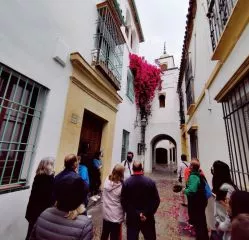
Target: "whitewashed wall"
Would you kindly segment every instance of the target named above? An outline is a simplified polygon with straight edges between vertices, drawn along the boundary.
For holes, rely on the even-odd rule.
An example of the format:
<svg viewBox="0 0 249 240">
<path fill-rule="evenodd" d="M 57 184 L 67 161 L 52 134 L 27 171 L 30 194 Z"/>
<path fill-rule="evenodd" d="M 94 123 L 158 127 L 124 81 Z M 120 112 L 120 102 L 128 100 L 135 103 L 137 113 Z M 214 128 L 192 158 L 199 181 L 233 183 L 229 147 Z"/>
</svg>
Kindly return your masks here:
<svg viewBox="0 0 249 240">
<path fill-rule="evenodd" d="M 72 71 L 69 59 L 69 53 L 77 51 L 84 57 L 90 64 L 91 60 L 91 51 L 94 45 L 94 34 L 96 30 L 96 22 L 97 16 L 96 3 L 99 1 L 86 0 L 82 1 L 76 0 L 71 1 L 63 0 L 48 0 L 36 1 L 28 0 L 24 1 L 16 0 L 10 1 L 1 1 L 0 14 L 0 62 L 5 64 L 50 89 L 45 110 L 40 133 L 37 150 L 34 157 L 34 162 L 30 179 L 31 185 L 34 176 L 34 172 L 41 158 L 49 155 L 56 156 L 64 115 L 64 110 L 69 80 Z M 0 195 L 0 204 L 1 208 L 0 219 L 0 239 L 9 240 L 24 240 L 27 229 L 27 223 L 24 218 L 30 190 L 31 189 Z M 53 60 L 54 54 L 58 45 L 58 37 L 64 44 L 64 48 L 59 51 L 59 55 L 67 62 L 65 67 L 61 66 Z"/>
<path fill-rule="evenodd" d="M 192 124 L 198 124 L 198 147 L 201 166 L 210 184 L 212 176 L 210 172 L 210 168 L 215 160 L 221 160 L 229 164 L 229 158 L 226 135 L 222 109 L 222 105 L 214 100 L 215 97 L 243 62 L 249 54 L 248 41 L 249 43 L 249 25 L 248 25 L 239 39 L 233 50 L 223 65 L 220 71 L 209 89 L 208 93 L 198 107 L 195 114 L 192 118 L 187 127 L 189 128 Z M 211 40 L 209 34 L 209 27 L 206 15 L 206 1 L 197 1 L 197 11 L 194 23 L 194 29 L 189 50 L 192 61 L 194 80 L 195 99 L 196 101 L 209 78 L 216 64 L 216 61 L 211 61 L 212 52 L 211 45 Z M 185 91 L 184 84 L 183 86 L 184 93 Z"/>
<path fill-rule="evenodd" d="M 121 161 L 122 142 L 123 130 L 129 131 L 129 150 L 134 152 L 134 158 L 136 158 L 137 145 L 139 136 L 137 132 L 138 131 L 137 127 L 135 130 L 136 111 L 135 98 L 133 103 L 127 96 L 127 72 L 129 65 L 129 53 L 138 53 L 139 46 L 138 35 L 136 30 L 134 20 L 128 3 L 126 0 L 122 0 L 118 2 L 120 2 L 120 6 L 125 17 L 126 17 L 128 11 L 129 16 L 130 28 L 130 33 L 128 39 L 124 33 L 126 39 L 126 43 L 124 46 L 123 67 L 122 76 L 121 89 L 119 93 L 123 100 L 123 102 L 119 105 L 116 120 L 113 151 L 112 162 L 112 166 Z M 131 33 L 132 35 L 133 42 L 133 46 L 131 50 L 130 42 Z"/>
<path fill-rule="evenodd" d="M 176 88 L 178 79 L 179 69 L 173 69 L 165 72 L 162 78 L 163 82 L 162 85 L 162 89 L 159 94 L 157 92 L 153 101 L 152 106 L 152 114 L 149 119 L 149 123 L 146 129 L 146 145 L 147 149 L 145 155 L 145 171 L 150 172 L 152 171 L 152 149 L 151 142 L 153 138 L 161 134 L 165 134 L 171 137 L 176 141 L 177 147 L 177 159 L 179 159 L 181 153 L 180 136 L 179 121 L 179 117 L 178 113 L 179 109 L 178 96 L 176 92 Z M 158 96 L 161 92 L 166 94 L 165 103 L 165 108 L 159 108 L 159 103 Z"/>
</svg>

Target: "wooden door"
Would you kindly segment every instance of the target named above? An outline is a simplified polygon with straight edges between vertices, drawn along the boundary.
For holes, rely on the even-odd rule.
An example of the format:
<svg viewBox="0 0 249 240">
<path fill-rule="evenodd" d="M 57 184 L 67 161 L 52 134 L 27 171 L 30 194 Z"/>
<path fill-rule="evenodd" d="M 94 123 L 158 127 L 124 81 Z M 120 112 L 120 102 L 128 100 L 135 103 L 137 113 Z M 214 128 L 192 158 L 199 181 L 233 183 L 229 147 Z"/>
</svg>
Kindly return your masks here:
<svg viewBox="0 0 249 240">
<path fill-rule="evenodd" d="M 105 122 L 105 120 L 99 117 L 91 112 L 85 109 L 84 114 L 83 121 L 81 131 L 79 146 L 78 151 L 78 155 L 83 154 L 87 162 L 92 159 L 93 159 L 96 152 L 100 151 L 101 141 L 103 126 Z"/>
</svg>

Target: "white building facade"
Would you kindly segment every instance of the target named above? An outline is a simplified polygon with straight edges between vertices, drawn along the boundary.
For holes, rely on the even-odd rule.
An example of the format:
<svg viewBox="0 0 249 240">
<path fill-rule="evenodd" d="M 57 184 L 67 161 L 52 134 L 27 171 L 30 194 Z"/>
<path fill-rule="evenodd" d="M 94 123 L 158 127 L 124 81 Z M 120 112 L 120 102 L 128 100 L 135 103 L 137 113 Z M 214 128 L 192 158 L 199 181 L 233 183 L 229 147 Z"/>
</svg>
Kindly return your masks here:
<svg viewBox="0 0 249 240">
<path fill-rule="evenodd" d="M 178 90 L 180 102 L 181 135 L 182 147 L 182 151 L 187 154 L 189 158 L 198 157 L 202 168 L 210 184 L 212 176 L 210 170 L 212 165 L 215 160 L 220 160 L 225 162 L 230 165 L 233 178 L 239 188 L 248 190 L 248 175 L 249 143 L 248 138 L 249 134 L 248 105 L 249 93 L 248 70 L 249 50 L 248 46 L 249 34 L 249 26 L 248 22 L 249 16 L 249 2 L 241 0 L 228 1 L 228 0 L 222 2 L 215 0 L 208 1 L 204 0 L 197 1 L 195 0 L 190 0 L 190 3 L 182 55 L 178 86 Z"/>
<path fill-rule="evenodd" d="M 135 154 L 134 158 L 136 158 L 137 152 L 137 144 L 138 140 L 136 132 L 134 125 L 136 120 L 137 112 L 135 101 L 134 89 L 133 82 L 133 76 L 129 68 L 129 53 L 138 54 L 139 48 L 139 43 L 144 41 L 143 33 L 138 31 L 141 27 L 137 28 L 135 24 L 139 24 L 139 16 L 136 21 L 135 18 L 134 11 L 137 11 L 135 4 L 129 4 L 130 1 L 122 1 L 121 5 L 122 12 L 125 13 L 125 17 L 126 27 L 122 30 L 126 33 L 125 35 L 127 44 L 124 47 L 124 54 L 123 71 L 122 75 L 124 80 L 123 80 L 119 94 L 123 100 L 121 104 L 118 106 L 118 110 L 116 118 L 116 122 L 114 140 L 113 154 L 112 161 L 112 166 L 126 159 L 127 152 L 131 151 Z"/>
<path fill-rule="evenodd" d="M 148 119 L 148 124 L 146 127 L 145 139 L 146 149 L 145 153 L 144 160 L 145 171 L 151 172 L 153 168 L 156 163 L 168 164 L 172 163 L 176 163 L 180 156 L 181 152 L 180 136 L 179 123 L 179 116 L 178 118 L 179 107 L 177 89 L 177 85 L 179 70 L 175 65 L 174 61 L 174 57 L 166 53 L 166 50 L 164 50 L 164 54 L 158 59 L 156 61 L 163 73 L 162 76 L 162 89 L 156 92 L 154 99 L 152 103 L 151 115 Z"/>
<path fill-rule="evenodd" d="M 77 154 L 79 138 L 76 138 L 77 146 L 71 146 L 72 142 L 63 140 L 65 123 L 74 126 L 78 137 L 81 127 L 77 115 L 70 114 L 70 119 L 67 119 L 68 103 L 72 96 L 69 90 L 72 83 L 77 81 L 72 79 L 72 73 L 81 63 L 87 65 L 88 75 L 92 71 L 96 75 L 96 79 L 102 79 L 105 90 L 113 93 L 113 98 L 117 107 L 111 105 L 100 96 L 101 105 L 96 105 L 100 110 L 101 106 L 108 105 L 113 111 L 113 116 L 103 131 L 102 142 L 106 142 L 104 151 L 109 152 L 106 159 L 106 167 L 121 159 L 123 130 L 131 133 L 129 139 L 131 146 L 136 145 L 135 137 L 132 133 L 133 125 L 136 115 L 132 82 L 127 85 L 127 76 L 129 61 L 128 52 L 137 52 L 139 43 L 144 40 L 134 0 L 106 1 L 77 0 L 71 1 L 24 1 L 14 0 L 12 1 L 2 1 L 0 9 L 0 110 L 0 203 L 1 207 L 0 222 L 0 239 L 9 240 L 20 240 L 25 238 L 28 224 L 25 218 L 25 213 L 35 172 L 39 162 L 44 156 L 55 156 L 56 160 L 57 172 L 63 168 L 63 159 L 60 154 L 61 149 L 65 146 L 73 153 Z M 93 60 L 92 50 L 96 48 L 95 34 L 97 30 L 98 6 L 103 5 L 114 6 L 112 10 L 121 19 L 124 14 L 123 22 L 117 28 L 122 34 L 123 51 L 120 90 L 111 86 L 107 77 L 97 71 L 92 65 Z M 112 128 L 114 138 L 110 140 L 104 134 Z M 105 174 L 111 170 L 106 168 Z M 94 93 L 88 91 L 88 96 Z M 108 148 L 108 140 L 111 147 Z M 125 151 L 129 151 L 127 145 Z"/>
</svg>

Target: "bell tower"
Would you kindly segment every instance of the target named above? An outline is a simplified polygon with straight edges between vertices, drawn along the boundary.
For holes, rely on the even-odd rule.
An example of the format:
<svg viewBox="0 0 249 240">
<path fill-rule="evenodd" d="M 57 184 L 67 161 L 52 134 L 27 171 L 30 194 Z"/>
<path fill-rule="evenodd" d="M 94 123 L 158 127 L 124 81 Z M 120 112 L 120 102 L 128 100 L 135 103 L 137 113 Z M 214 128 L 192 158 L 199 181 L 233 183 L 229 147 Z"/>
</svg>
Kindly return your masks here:
<svg viewBox="0 0 249 240">
<path fill-rule="evenodd" d="M 163 72 L 168 70 L 169 69 L 175 68 L 174 58 L 173 56 L 168 54 L 166 50 L 166 42 L 164 42 L 164 46 L 163 55 L 161 55 L 159 59 L 156 59 L 156 63 L 160 68 Z"/>
</svg>

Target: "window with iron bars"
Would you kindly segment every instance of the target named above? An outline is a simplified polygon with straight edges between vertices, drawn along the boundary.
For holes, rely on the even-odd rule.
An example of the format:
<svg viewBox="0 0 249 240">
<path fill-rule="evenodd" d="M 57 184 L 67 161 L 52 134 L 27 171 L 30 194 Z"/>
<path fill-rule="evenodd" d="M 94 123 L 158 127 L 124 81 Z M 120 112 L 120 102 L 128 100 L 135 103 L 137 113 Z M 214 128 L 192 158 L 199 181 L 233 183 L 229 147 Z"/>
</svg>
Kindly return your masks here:
<svg viewBox="0 0 249 240">
<path fill-rule="evenodd" d="M 121 157 L 121 161 L 122 161 L 126 160 L 127 152 L 128 154 L 129 142 L 129 132 L 125 130 L 123 130 L 122 146 Z"/>
<path fill-rule="evenodd" d="M 106 0 L 106 4 L 101 5 L 98 9 L 97 30 L 95 36 L 95 48 L 92 53 L 93 55 L 93 64 L 98 67 L 99 67 L 101 71 L 105 74 L 116 89 L 120 91 L 120 86 L 122 75 L 123 51 L 123 44 L 124 42 L 120 28 L 116 22 L 114 17 L 111 11 L 107 1 Z"/>
<path fill-rule="evenodd" d="M 198 138 L 197 131 L 198 130 L 194 129 L 189 132 L 190 140 L 191 156 L 191 158 L 198 158 Z"/>
<path fill-rule="evenodd" d="M 37 133 L 41 117 L 44 104 L 45 96 L 47 93 L 47 89 L 35 82 L 4 65 L 0 63 L 0 190 L 5 190 L 14 187 L 22 186 L 26 184 L 29 176 L 30 168 L 32 161 L 32 155 L 35 150 L 36 144 Z"/>
<path fill-rule="evenodd" d="M 229 151 L 231 170 L 233 179 L 237 186 L 242 190 L 249 191 L 249 73 L 240 83 L 229 92 L 222 102 L 226 132 Z"/>
<path fill-rule="evenodd" d="M 181 87 L 178 91 L 179 99 L 179 110 L 180 124 L 184 124 L 185 123 L 185 119 L 184 106 L 184 99 L 182 89 Z"/>
<path fill-rule="evenodd" d="M 134 102 L 134 78 L 132 73 L 130 69 L 128 69 L 127 76 L 127 97 L 131 100 L 129 101 Z"/>
<path fill-rule="evenodd" d="M 238 0 L 207 0 L 208 10 L 207 18 L 208 17 L 209 18 L 210 32 L 211 41 L 213 50 L 215 49 L 223 32 L 223 31 L 235 5 Z"/>
<path fill-rule="evenodd" d="M 187 65 L 186 71 L 185 74 L 185 79 L 186 91 L 186 95 L 187 109 L 189 108 L 191 104 L 194 104 L 194 78 L 192 72 L 192 67 L 191 60 L 188 60 Z"/>
</svg>

